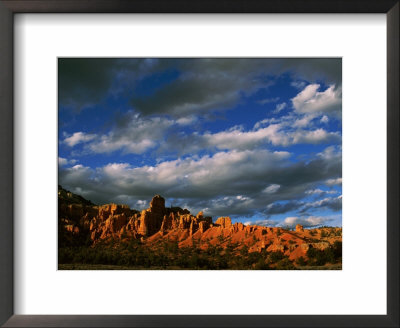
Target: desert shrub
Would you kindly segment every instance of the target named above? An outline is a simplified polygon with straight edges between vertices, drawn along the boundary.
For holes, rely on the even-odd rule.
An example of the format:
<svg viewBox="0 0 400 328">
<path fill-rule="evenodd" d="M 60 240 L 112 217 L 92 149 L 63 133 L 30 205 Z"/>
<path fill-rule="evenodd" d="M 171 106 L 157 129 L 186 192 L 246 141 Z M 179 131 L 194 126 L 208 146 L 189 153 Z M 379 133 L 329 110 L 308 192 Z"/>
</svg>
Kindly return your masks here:
<svg viewBox="0 0 400 328">
<path fill-rule="evenodd" d="M 254 269 L 259 270 L 269 270 L 271 269 L 269 265 L 266 263 L 264 259 L 260 258 L 257 262 L 254 267 Z"/>
<path fill-rule="evenodd" d="M 246 260 L 247 264 L 247 266 L 251 267 L 251 266 L 259 261 L 264 259 L 260 253 L 256 252 L 250 252 L 252 253 L 248 253 Z"/>
<path fill-rule="evenodd" d="M 226 258 L 222 257 L 221 257 L 219 261 L 217 263 L 217 269 L 227 269 L 228 267 L 228 261 L 227 263 Z"/>
<path fill-rule="evenodd" d="M 307 256 L 310 261 L 310 265 L 311 264 L 319 266 L 325 265 L 327 263 L 336 263 L 339 259 L 340 261 L 339 253 L 341 256 L 341 251 L 339 251 L 339 249 L 341 250 L 341 245 L 337 244 L 335 250 L 335 246 L 331 246 L 323 250 L 315 249 L 317 248 L 310 247 L 307 252 Z"/>
<path fill-rule="evenodd" d="M 334 263 L 336 262 L 335 259 L 334 252 L 332 247 L 330 247 L 326 249 L 322 252 L 325 254 L 323 254 L 326 261 L 326 262 L 330 263 Z"/>
<path fill-rule="evenodd" d="M 232 254 L 236 247 L 240 246 L 239 245 L 238 243 L 232 243 L 228 244 L 226 248 L 226 252 L 229 254 Z"/>
<path fill-rule="evenodd" d="M 305 266 L 306 264 L 304 257 L 300 256 L 302 257 L 297 258 L 296 263 L 300 266 Z"/>
<path fill-rule="evenodd" d="M 283 259 L 285 257 L 283 253 L 279 251 L 273 251 L 275 252 L 270 252 L 268 258 L 269 256 L 269 260 L 274 263 L 279 261 Z"/>
<path fill-rule="evenodd" d="M 306 254 L 309 259 L 313 259 L 316 258 L 318 250 L 315 248 L 311 246 L 310 245 L 309 249 L 308 249 Z"/>
<path fill-rule="evenodd" d="M 324 265 L 327 261 L 324 255 L 324 251 L 311 247 L 307 250 L 307 256 L 309 259 L 311 264 L 315 265 L 320 266 Z"/>
<path fill-rule="evenodd" d="M 240 253 L 241 256 L 246 256 L 248 255 L 248 251 L 249 249 L 247 245 L 245 245 L 241 248 Z"/>
<path fill-rule="evenodd" d="M 333 248 L 333 251 L 335 259 L 338 260 L 342 258 L 342 242 L 340 241 L 335 241 L 332 248 Z"/>
<path fill-rule="evenodd" d="M 296 269 L 292 262 L 290 261 L 288 257 L 286 257 L 284 258 L 278 262 L 275 268 L 278 270 L 292 270 Z"/>
<path fill-rule="evenodd" d="M 185 269 L 208 269 L 212 270 L 223 269 L 249 269 L 266 270 L 273 269 L 286 270 L 294 268 L 293 263 L 281 251 L 268 252 L 264 249 L 260 252 L 249 252 L 248 246 L 244 245 L 239 249 L 240 245 L 236 243 L 229 243 L 225 249 L 219 246 L 213 246 L 208 243 L 208 248 L 203 250 L 199 247 L 187 247 L 179 248 L 178 242 L 166 241 L 155 248 L 150 248 L 144 245 L 140 240 L 133 239 L 119 240 L 101 241 L 91 246 L 77 246 L 60 247 L 58 251 L 59 264 L 79 264 L 114 265 L 138 268 L 166 268 L 170 266 Z M 337 242 L 324 252 L 311 247 L 307 255 L 309 259 L 306 264 L 305 258 L 301 258 L 296 261 L 296 265 L 322 265 L 328 262 L 334 263 L 341 260 L 341 242 Z"/>
</svg>

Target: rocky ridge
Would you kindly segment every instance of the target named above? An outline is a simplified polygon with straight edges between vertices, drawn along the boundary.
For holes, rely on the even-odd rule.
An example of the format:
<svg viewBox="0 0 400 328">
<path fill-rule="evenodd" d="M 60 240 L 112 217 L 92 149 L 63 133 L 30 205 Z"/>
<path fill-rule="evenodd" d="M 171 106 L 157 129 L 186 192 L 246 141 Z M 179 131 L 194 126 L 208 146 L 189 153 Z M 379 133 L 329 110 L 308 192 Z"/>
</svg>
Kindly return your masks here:
<svg viewBox="0 0 400 328">
<path fill-rule="evenodd" d="M 122 240 L 131 238 L 138 239 L 150 247 L 156 246 L 158 242 L 167 240 L 178 243 L 178 247 L 189 247 L 196 246 L 206 250 L 210 245 L 217 245 L 223 247 L 233 247 L 238 250 L 246 247 L 249 252 L 260 252 L 264 250 L 270 252 L 279 251 L 286 255 L 292 260 L 302 257 L 306 257 L 307 250 L 311 247 L 323 250 L 331 245 L 336 241 L 341 241 L 341 228 L 328 228 L 304 229 L 301 225 L 297 225 L 294 231 L 277 227 L 266 227 L 254 225 L 245 225 L 241 223 L 233 223 L 229 217 L 220 217 L 214 223 L 211 217 L 205 215 L 200 211 L 195 217 L 188 210 L 177 207 L 169 208 L 165 207 L 165 199 L 159 195 L 153 197 L 149 208 L 141 211 L 130 209 L 127 205 L 109 204 L 97 206 L 81 197 L 68 192 L 59 187 L 59 224 L 62 229 L 73 237 L 83 236 L 89 238 L 93 244 L 103 241 L 114 240 Z"/>
</svg>

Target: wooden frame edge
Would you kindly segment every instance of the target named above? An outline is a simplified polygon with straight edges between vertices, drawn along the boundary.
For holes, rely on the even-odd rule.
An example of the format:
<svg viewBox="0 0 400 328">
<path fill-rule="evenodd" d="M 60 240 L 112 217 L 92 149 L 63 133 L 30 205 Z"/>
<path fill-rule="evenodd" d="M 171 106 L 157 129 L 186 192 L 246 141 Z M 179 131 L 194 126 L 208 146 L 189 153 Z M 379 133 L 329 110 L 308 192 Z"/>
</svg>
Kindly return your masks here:
<svg viewBox="0 0 400 328">
<path fill-rule="evenodd" d="M 24 0 L 0 0 L 0 106 L 1 110 L 0 131 L 0 145 L 2 153 L 0 157 L 0 205 L 2 209 L 0 220 L 0 323 L 7 327 L 154 327 L 168 326 L 185 327 L 220 327 L 224 326 L 237 327 L 297 327 L 301 326 L 316 327 L 399 327 L 399 201 L 399 92 L 399 0 L 323 0 L 274 0 L 270 1 L 250 0 L 223 0 L 219 2 L 212 0 L 188 3 L 183 0 L 95 0 L 91 1 L 63 0 L 59 1 L 43 0 L 28 1 Z M 18 13 L 43 13 L 54 12 L 68 13 L 89 12 L 184 13 L 250 13 L 254 12 L 265 13 L 387 13 L 387 125 L 388 131 L 387 156 L 388 182 L 387 187 L 388 261 L 388 290 L 387 294 L 388 314 L 383 316 L 266 316 L 246 316 L 155 316 L 90 316 L 14 315 L 13 279 L 13 166 L 13 14 Z"/>
</svg>

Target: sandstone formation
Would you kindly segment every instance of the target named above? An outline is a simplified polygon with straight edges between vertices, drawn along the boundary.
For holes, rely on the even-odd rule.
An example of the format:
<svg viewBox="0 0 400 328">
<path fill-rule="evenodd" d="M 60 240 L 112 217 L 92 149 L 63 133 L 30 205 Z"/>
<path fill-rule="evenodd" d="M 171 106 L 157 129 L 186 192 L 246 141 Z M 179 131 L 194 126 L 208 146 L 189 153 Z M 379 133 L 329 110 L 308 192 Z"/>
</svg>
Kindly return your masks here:
<svg viewBox="0 0 400 328">
<path fill-rule="evenodd" d="M 195 245 L 203 249 L 212 246 L 226 247 L 233 244 L 238 251 L 244 247 L 250 252 L 260 252 L 264 250 L 268 252 L 281 252 L 288 256 L 291 261 L 301 257 L 306 257 L 307 250 L 311 247 L 322 250 L 330 246 L 336 241 L 341 241 L 341 228 L 319 229 L 304 229 L 299 223 L 293 232 L 279 227 L 265 227 L 254 225 L 245 225 L 239 222 L 232 224 L 232 220 L 228 217 L 220 217 L 214 222 L 201 211 L 195 217 L 188 210 L 177 207 L 166 208 L 164 198 L 157 194 L 151 201 L 149 208 L 141 211 L 134 210 L 125 205 L 109 204 L 98 206 L 60 188 L 59 193 L 59 225 L 74 238 L 87 235 L 95 245 L 98 241 L 121 240 L 132 238 L 141 240 L 151 248 L 161 240 L 166 240 L 178 243 L 178 247 L 189 247 Z"/>
</svg>

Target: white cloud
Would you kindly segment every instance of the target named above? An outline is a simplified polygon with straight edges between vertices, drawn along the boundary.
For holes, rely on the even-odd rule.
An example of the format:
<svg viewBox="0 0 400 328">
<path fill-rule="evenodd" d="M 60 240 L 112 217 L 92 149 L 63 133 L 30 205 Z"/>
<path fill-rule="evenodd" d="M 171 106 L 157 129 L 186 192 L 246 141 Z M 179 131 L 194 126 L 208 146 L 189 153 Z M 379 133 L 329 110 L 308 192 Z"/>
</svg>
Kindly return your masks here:
<svg viewBox="0 0 400 328">
<path fill-rule="evenodd" d="M 311 131 L 297 131 L 292 134 L 292 144 L 306 143 L 313 144 L 317 144 L 327 142 L 339 142 L 341 139 L 339 132 L 328 132 L 321 128 Z"/>
<path fill-rule="evenodd" d="M 196 122 L 197 121 L 197 117 L 195 116 L 190 116 L 186 117 L 183 117 L 176 120 L 176 123 L 183 126 L 190 125 Z"/>
<path fill-rule="evenodd" d="M 309 194 L 320 194 L 324 192 L 323 190 L 319 189 L 316 189 L 312 190 L 308 190 L 304 193 Z"/>
<path fill-rule="evenodd" d="M 284 109 L 285 109 L 287 105 L 285 104 L 287 103 L 279 103 L 281 104 L 277 104 L 275 108 L 274 113 L 278 113 Z"/>
<path fill-rule="evenodd" d="M 342 164 L 339 159 L 316 159 L 304 165 L 293 163 L 289 160 L 290 156 L 289 152 L 273 152 L 257 149 L 253 150 L 219 152 L 211 156 L 194 156 L 161 162 L 152 166 L 147 165 L 135 167 L 127 163 L 113 163 L 93 169 L 78 164 L 72 167 L 60 167 L 59 176 L 60 184 L 67 189 L 72 191 L 79 187 L 87 194 L 91 193 L 89 199 L 96 203 L 123 202 L 137 209 L 140 204 L 136 201 L 143 200 L 149 200 L 156 194 L 160 194 L 176 206 L 186 207 L 193 212 L 207 209 L 212 216 L 223 215 L 248 215 L 257 211 L 269 215 L 287 212 L 291 210 L 301 210 L 305 204 L 296 200 L 304 197 L 304 192 L 309 189 L 310 185 L 337 176 Z M 269 208 L 268 206 L 280 201 L 289 201 L 288 205 Z M 339 204 L 338 200 L 331 202 L 317 205 L 332 206 Z M 292 180 L 294 176 L 298 177 L 297 181 Z"/>
<path fill-rule="evenodd" d="M 258 129 L 263 126 L 267 125 L 281 122 L 282 118 L 277 119 L 279 118 L 271 117 L 273 118 L 264 119 L 260 121 L 255 123 L 254 128 L 255 130 Z"/>
<path fill-rule="evenodd" d="M 133 167 L 127 163 L 113 163 L 94 169 L 78 165 L 71 168 L 66 168 L 60 171 L 60 184 L 68 188 L 82 187 L 87 190 L 93 190 L 96 194 L 92 200 L 99 203 L 113 201 L 117 195 L 129 195 L 137 200 L 150 199 L 156 194 L 160 194 L 170 198 L 187 198 L 189 194 L 192 199 L 192 208 L 196 205 L 200 210 L 206 207 L 212 207 L 214 213 L 226 214 L 226 208 L 233 209 L 233 213 L 245 213 L 254 200 L 254 195 L 249 195 L 249 191 L 254 190 L 255 186 L 260 185 L 258 190 L 262 189 L 263 180 L 260 178 L 272 173 L 275 168 L 283 165 L 290 155 L 286 152 L 271 152 L 264 150 L 256 151 L 234 151 L 217 153 L 212 156 L 194 157 L 163 162 L 153 166 Z M 131 206 L 136 205 L 132 199 Z M 198 205 L 193 204 L 195 198 Z"/>
<path fill-rule="evenodd" d="M 279 222 L 274 220 L 264 219 L 261 220 L 249 221 L 247 221 L 243 224 L 246 225 L 257 225 L 267 227 L 272 227 L 276 226 Z"/>
<path fill-rule="evenodd" d="M 136 186 L 141 187 L 147 185 L 152 184 L 154 188 L 172 188 L 176 190 L 181 189 L 184 195 L 184 189 L 190 185 L 191 189 L 195 188 L 212 190 L 216 187 L 222 187 L 231 181 L 243 176 L 248 176 L 249 172 L 255 173 L 268 171 L 277 163 L 289 157 L 289 154 L 285 152 L 270 152 L 265 151 L 239 151 L 223 152 L 217 153 L 212 156 L 195 157 L 162 162 L 154 166 L 144 166 L 135 168 L 126 163 L 118 164 L 108 164 L 101 169 L 101 173 L 109 180 L 113 179 L 119 183 L 129 183 L 132 188 Z"/>
<path fill-rule="evenodd" d="M 80 182 L 81 182 L 83 186 L 91 177 L 93 173 L 92 169 L 79 164 L 69 168 L 65 168 L 63 172 L 62 173 L 62 184 L 64 184 L 70 186 L 74 186 L 75 190 L 77 188 L 81 188 L 79 181 Z"/>
<path fill-rule="evenodd" d="M 342 195 L 340 195 L 336 197 L 329 197 L 313 202 L 307 203 L 303 206 L 302 210 L 305 211 L 309 209 L 311 209 L 323 207 L 329 208 L 332 210 L 336 211 L 341 210 L 342 206 Z"/>
<path fill-rule="evenodd" d="M 73 159 L 69 160 L 65 158 L 61 157 L 58 157 L 58 162 L 59 166 L 73 165 L 76 164 L 77 160 Z"/>
<path fill-rule="evenodd" d="M 342 178 L 337 178 L 333 179 L 329 179 L 325 181 L 325 184 L 329 186 L 340 185 L 342 184 Z"/>
<path fill-rule="evenodd" d="M 291 86 L 292 86 L 298 89 L 303 89 L 305 87 L 306 83 L 307 82 L 301 81 L 293 81 L 292 83 L 291 81 Z"/>
<path fill-rule="evenodd" d="M 341 88 L 335 88 L 335 84 L 330 86 L 323 92 L 318 92 L 320 85 L 318 84 L 310 84 L 303 89 L 296 97 L 292 98 L 292 103 L 294 108 L 296 112 L 301 113 L 334 113 L 340 118 L 342 100 L 341 97 Z"/>
<path fill-rule="evenodd" d="M 293 217 L 289 217 L 285 218 L 285 219 L 281 225 L 284 226 L 288 226 L 292 228 L 296 226 L 298 224 L 300 224 L 305 227 L 314 227 L 325 224 L 330 221 L 332 221 L 332 218 L 316 216 L 310 216 L 306 218 Z"/>
<path fill-rule="evenodd" d="M 84 153 L 110 153 L 119 150 L 127 154 L 141 154 L 157 146 L 162 140 L 167 129 L 174 125 L 174 121 L 161 117 L 141 118 L 138 114 L 128 113 L 127 117 L 124 117 L 109 133 L 102 135 L 86 135 L 81 132 L 74 133 L 71 137 L 65 139 L 64 141 L 71 146 L 75 145 L 80 142 L 86 142 L 84 149 Z M 189 120 L 186 120 L 184 123 L 188 124 Z"/>
<path fill-rule="evenodd" d="M 320 189 L 310 189 L 312 190 L 308 190 L 304 193 L 311 195 L 329 194 L 335 194 L 338 192 L 334 190 L 325 191 Z"/>
<path fill-rule="evenodd" d="M 76 132 L 72 134 L 74 135 L 65 138 L 64 141 L 68 146 L 72 147 L 80 143 L 84 143 L 92 140 L 96 138 L 96 135 L 94 134 L 87 134 L 83 132 Z"/>
<path fill-rule="evenodd" d="M 264 193 L 271 194 L 275 193 L 280 189 L 280 185 L 278 184 L 272 184 L 270 185 L 263 190 Z"/>
<path fill-rule="evenodd" d="M 328 116 L 325 115 L 324 114 L 320 120 L 321 123 L 328 123 L 329 121 L 329 120 Z"/>
<path fill-rule="evenodd" d="M 169 145 L 168 149 L 180 148 L 187 153 L 192 153 L 202 149 L 237 150 L 252 150 L 262 145 L 271 144 L 275 146 L 288 146 L 298 144 L 316 144 L 341 141 L 341 136 L 339 132 L 328 132 L 321 128 L 313 130 L 295 129 L 287 128 L 288 124 L 286 123 L 272 124 L 265 127 L 249 131 L 244 131 L 241 127 L 215 133 L 207 133 L 200 135 L 196 133 L 185 137 L 180 137 L 183 142 L 179 143 L 175 140 Z M 257 127 L 262 124 L 256 124 Z"/>
<path fill-rule="evenodd" d="M 209 133 L 203 135 L 207 145 L 216 147 L 219 149 L 242 149 L 253 148 L 261 143 L 265 143 L 270 142 L 273 144 L 288 144 L 289 140 L 285 136 L 283 133 L 279 133 L 280 125 L 269 125 L 268 127 L 252 131 L 245 132 L 241 129 L 231 130 L 221 132 L 213 134 Z"/>
<path fill-rule="evenodd" d="M 274 117 L 261 120 L 255 123 L 253 130 L 248 131 L 244 131 L 242 127 L 234 128 L 216 133 L 207 133 L 203 135 L 195 135 L 196 140 L 192 140 L 190 149 L 193 150 L 196 145 L 200 147 L 215 147 L 219 149 L 252 149 L 264 144 L 271 144 L 275 146 L 289 146 L 297 144 L 304 144 L 337 143 L 341 143 L 341 134 L 339 131 L 333 132 L 328 131 L 321 127 L 314 127 L 319 122 L 312 123 L 317 114 L 306 114 L 290 113 L 289 115 L 283 116 L 278 118 Z"/>
<path fill-rule="evenodd" d="M 96 153 L 110 153 L 122 149 L 126 153 L 140 154 L 145 152 L 149 149 L 156 147 L 156 142 L 150 139 L 134 140 L 127 137 L 123 137 L 114 139 L 113 136 L 106 135 L 101 137 L 98 141 L 91 143 L 88 148 L 91 152 Z"/>
<path fill-rule="evenodd" d="M 310 123 L 314 118 L 314 116 L 312 115 L 304 115 L 303 117 L 295 120 L 293 124 L 293 127 L 299 128 L 303 128 L 309 125 L 310 125 Z"/>
<path fill-rule="evenodd" d="M 341 146 L 329 146 L 326 148 L 321 152 L 317 154 L 317 156 L 324 159 L 329 160 L 339 157 L 341 157 Z"/>
<path fill-rule="evenodd" d="M 141 209 L 139 210 L 146 209 L 148 206 L 148 201 L 144 200 L 138 200 L 137 199 L 136 204 L 135 208 Z"/>
</svg>

